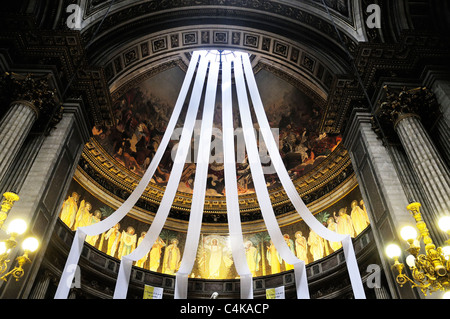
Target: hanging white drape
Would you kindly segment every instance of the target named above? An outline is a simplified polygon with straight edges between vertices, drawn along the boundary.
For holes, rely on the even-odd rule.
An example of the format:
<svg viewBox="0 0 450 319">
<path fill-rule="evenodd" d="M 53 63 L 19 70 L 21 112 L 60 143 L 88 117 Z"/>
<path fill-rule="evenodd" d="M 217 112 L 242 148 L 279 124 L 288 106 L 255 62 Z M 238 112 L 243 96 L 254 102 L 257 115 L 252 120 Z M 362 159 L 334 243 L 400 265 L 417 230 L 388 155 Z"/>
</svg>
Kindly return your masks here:
<svg viewBox="0 0 450 319">
<path fill-rule="evenodd" d="M 223 142 L 224 164 L 224 173 L 227 214 L 230 242 L 235 267 L 240 278 L 241 299 L 253 299 L 253 278 L 247 262 L 242 234 L 239 205 L 236 167 L 235 158 L 234 133 L 232 98 L 232 82 L 231 77 L 232 61 L 234 64 L 234 60 L 228 59 L 222 64 L 222 130 Z"/>
<path fill-rule="evenodd" d="M 200 61 L 194 85 L 192 90 L 191 97 L 182 132 L 175 157 L 174 162 L 164 194 L 155 217 L 145 237 L 136 249 L 128 255 L 122 257 L 113 298 L 116 299 L 125 299 L 127 292 L 131 272 L 132 262 L 142 259 L 150 250 L 160 233 L 164 225 L 174 200 L 179 184 L 189 150 L 198 111 L 202 95 L 205 77 L 208 69 L 208 61 L 205 57 L 206 53 L 202 52 L 200 55 Z"/>
<path fill-rule="evenodd" d="M 309 293 L 307 283 L 306 270 L 304 261 L 298 259 L 295 255 L 289 248 L 284 238 L 275 216 L 271 202 L 264 175 L 259 153 L 248 101 L 245 81 L 242 66 L 241 57 L 249 55 L 243 54 L 238 54 L 234 64 L 234 70 L 239 109 L 246 148 L 255 191 L 263 218 L 270 237 L 275 247 L 284 261 L 294 266 L 294 270 L 298 299 L 305 299 L 309 298 Z"/>
<path fill-rule="evenodd" d="M 281 182 L 296 210 L 312 230 L 327 240 L 342 242 L 347 265 L 355 298 L 361 299 L 365 296 L 350 236 L 338 234 L 327 229 L 314 217 L 303 202 L 288 174 L 271 131 L 256 84 L 248 54 L 237 53 L 230 59 L 220 62 L 205 51 L 194 52 L 175 107 L 160 145 L 149 167 L 138 185 L 126 201 L 108 218 L 94 225 L 78 228 L 55 296 L 56 299 L 67 298 L 86 236 L 98 235 L 115 226 L 133 207 L 144 191 L 160 162 L 173 132 L 196 70 L 196 76 L 180 140 L 167 186 L 155 217 L 144 239 L 132 253 L 122 257 L 114 294 L 115 299 L 126 299 L 131 271 L 132 263 L 141 259 L 148 253 L 159 235 L 165 223 L 178 188 L 180 180 L 190 146 L 199 106 L 202 99 L 206 75 L 209 69 L 204 102 L 199 146 L 191 210 L 185 247 L 179 270 L 176 274 L 175 289 L 175 299 L 187 299 L 188 277 L 192 270 L 196 258 L 202 222 L 208 169 L 210 158 L 212 129 L 219 71 L 222 64 L 222 120 L 224 152 L 224 169 L 227 209 L 231 248 L 234 262 L 241 281 L 241 299 L 253 299 L 253 279 L 247 263 L 242 235 L 237 188 L 233 122 L 231 73 L 233 63 L 239 109 L 250 168 L 255 187 L 255 191 L 268 232 L 276 248 L 285 262 L 294 266 L 294 270 L 297 295 L 299 299 L 309 298 L 309 293 L 305 265 L 304 261 L 297 258 L 287 245 L 282 234 L 273 210 L 262 167 L 248 100 L 249 94 L 270 157 Z"/>
<path fill-rule="evenodd" d="M 262 134 L 272 162 L 284 189 L 296 210 L 309 227 L 320 236 L 324 239 L 335 242 L 341 241 L 343 248 L 349 275 L 355 298 L 358 299 L 365 299 L 365 294 L 352 242 L 350 236 L 339 234 L 328 229 L 313 216 L 297 192 L 293 183 L 288 174 L 281 157 L 276 143 L 271 132 L 270 128 L 259 93 L 249 58 L 247 54 L 242 54 L 242 60 L 248 87 L 259 126 Z"/>
<path fill-rule="evenodd" d="M 200 57 L 200 52 L 194 52 L 190 63 L 182 86 L 172 114 L 167 126 L 165 133 L 155 154 L 150 164 L 138 185 L 123 204 L 112 214 L 107 218 L 96 224 L 78 228 L 75 233 L 71 248 L 55 295 L 55 299 L 67 299 L 82 250 L 85 239 L 87 235 L 92 236 L 98 235 L 110 229 L 120 222 L 125 215 L 130 211 L 142 195 L 156 170 L 165 152 L 178 120 L 191 84 L 193 76 L 197 67 L 197 63 Z"/>
<path fill-rule="evenodd" d="M 210 61 L 209 74 L 204 103 L 199 145 L 196 168 L 195 172 L 194 187 L 188 228 L 184 250 L 179 270 L 176 274 L 175 289 L 175 299 L 186 299 L 188 288 L 188 277 L 192 270 L 197 254 L 198 244 L 200 236 L 206 189 L 206 186 L 211 148 L 211 139 L 218 78 L 220 63 L 214 59 Z"/>
</svg>

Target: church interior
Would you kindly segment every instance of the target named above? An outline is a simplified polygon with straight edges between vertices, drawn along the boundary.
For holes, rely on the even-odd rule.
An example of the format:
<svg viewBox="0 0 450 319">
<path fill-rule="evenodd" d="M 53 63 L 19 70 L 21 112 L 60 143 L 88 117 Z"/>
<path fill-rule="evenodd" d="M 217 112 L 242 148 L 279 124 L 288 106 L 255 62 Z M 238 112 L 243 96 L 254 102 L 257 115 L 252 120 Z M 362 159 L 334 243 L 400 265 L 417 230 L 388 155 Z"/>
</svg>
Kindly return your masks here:
<svg viewBox="0 0 450 319">
<path fill-rule="evenodd" d="M 436 0 L 56 0 L 18 0 L 2 3 L 0 26 L 0 230 L 0 299 L 154 299 L 179 299 L 182 279 L 186 280 L 184 299 L 246 299 L 275 299 L 450 299 L 450 3 Z M 268 142 L 261 117 L 266 119 L 276 145 Z M 117 283 L 129 265 L 125 290 Z M 256 138 L 250 142 L 244 124 L 248 123 Z M 248 122 L 243 114 L 247 97 L 250 105 Z M 319 234 L 332 234 L 346 240 L 334 241 Z M 264 110 L 259 109 L 253 94 L 258 93 Z M 209 162 L 202 165 L 205 144 Z M 226 122 L 234 129 L 228 140 Z M 208 117 L 213 138 L 207 137 Z M 190 107 L 197 98 L 198 112 Z M 256 161 L 264 174 L 257 176 Z"/>
</svg>

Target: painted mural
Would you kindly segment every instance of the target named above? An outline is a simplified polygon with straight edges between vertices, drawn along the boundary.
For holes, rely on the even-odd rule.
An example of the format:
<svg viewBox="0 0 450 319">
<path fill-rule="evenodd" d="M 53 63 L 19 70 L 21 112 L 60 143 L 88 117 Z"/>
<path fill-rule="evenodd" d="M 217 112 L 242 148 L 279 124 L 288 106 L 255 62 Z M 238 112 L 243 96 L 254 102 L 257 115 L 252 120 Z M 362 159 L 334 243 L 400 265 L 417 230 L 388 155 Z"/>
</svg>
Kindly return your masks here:
<svg viewBox="0 0 450 319">
<path fill-rule="evenodd" d="M 98 126 L 93 128 L 93 135 L 96 140 L 112 158 L 127 169 L 142 176 L 152 159 L 159 145 L 175 104 L 185 74 L 179 67 L 173 67 L 150 78 L 130 89 L 113 103 L 114 114 L 116 121 L 113 126 Z M 299 89 L 268 71 L 262 69 L 255 76 L 271 127 L 279 130 L 279 149 L 286 167 L 294 180 L 310 171 L 332 152 L 341 141 L 341 137 L 318 132 L 317 129 L 323 116 L 322 111 L 308 96 Z M 207 196 L 224 196 L 224 176 L 222 163 L 218 160 L 211 163 L 208 177 Z M 166 186 L 173 162 L 171 155 L 178 141 L 174 136 L 151 182 L 161 186 Z M 245 158 L 237 164 L 239 194 L 255 193 L 249 167 Z M 191 162 L 186 164 L 178 190 L 185 193 L 192 193 L 195 173 L 195 157 Z M 221 122 L 220 113 L 221 103 L 220 90 L 218 90 L 216 114 L 214 125 L 220 130 Z M 268 174 L 266 177 L 268 186 L 279 186 L 275 176 Z M 220 137 L 213 141 L 217 147 L 214 152 L 221 153 Z M 238 112 L 235 111 L 235 128 L 240 127 Z M 184 113 L 182 113 L 178 126 L 182 126 Z M 233 109 L 238 110 L 236 104 Z"/>
<path fill-rule="evenodd" d="M 232 257 L 229 236 L 206 233 L 202 233 L 199 242 L 196 261 L 191 276 L 196 278 L 213 279 L 230 279 L 238 277 Z M 355 238 L 370 224 L 358 186 L 343 198 L 329 207 L 315 214 L 316 218 L 326 227 L 341 234 L 348 234 Z M 67 197 L 62 206 L 60 214 L 60 218 L 71 230 L 75 230 L 79 227 L 96 223 L 110 215 L 114 210 L 91 194 L 74 180 L 71 185 Z M 87 236 L 86 242 L 94 247 L 111 256 L 118 259 L 134 250 L 145 236 L 150 225 L 127 216 L 119 224 L 99 236 Z M 186 234 L 164 228 L 152 248 L 144 258 L 135 263 L 135 266 L 161 273 L 175 275 L 180 265 L 184 250 Z M 312 231 L 302 220 L 281 228 L 284 238 L 292 251 L 299 258 L 308 263 L 318 260 L 340 249 L 342 244 L 325 240 Z M 244 246 L 249 267 L 254 276 L 261 276 L 273 274 L 292 269 L 292 265 L 286 264 L 281 258 L 266 232 L 244 234 Z"/>
</svg>

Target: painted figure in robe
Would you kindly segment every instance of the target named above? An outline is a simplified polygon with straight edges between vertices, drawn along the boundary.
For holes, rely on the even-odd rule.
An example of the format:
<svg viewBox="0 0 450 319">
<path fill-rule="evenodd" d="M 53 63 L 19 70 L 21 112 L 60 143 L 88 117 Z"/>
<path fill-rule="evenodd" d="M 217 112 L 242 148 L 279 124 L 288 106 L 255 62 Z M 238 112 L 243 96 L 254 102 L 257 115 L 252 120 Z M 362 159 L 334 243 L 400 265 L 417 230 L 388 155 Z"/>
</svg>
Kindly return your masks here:
<svg viewBox="0 0 450 319">
<path fill-rule="evenodd" d="M 295 256 L 295 251 L 294 242 L 290 237 L 288 234 L 284 234 L 283 236 L 289 248 Z M 284 261 L 285 268 L 286 272 L 288 270 L 294 269 L 294 266 L 290 264 L 286 263 L 286 261 Z"/>
<path fill-rule="evenodd" d="M 324 257 L 324 251 L 325 253 L 324 247 L 324 243 L 323 238 L 318 235 L 317 233 L 312 230 L 311 229 L 309 235 L 308 240 L 308 244 L 310 247 L 310 251 L 313 257 L 314 261 Z"/>
<path fill-rule="evenodd" d="M 120 225 L 118 222 L 115 226 L 108 230 L 104 236 L 104 239 L 107 240 L 107 254 L 114 257 L 119 246 L 120 240 Z"/>
<path fill-rule="evenodd" d="M 340 234 L 345 234 L 349 235 L 353 238 L 355 236 L 355 232 L 352 221 L 350 216 L 346 213 L 347 209 L 346 207 L 339 209 L 338 217 L 334 212 L 334 216 L 336 220 L 337 224 L 337 232 Z"/>
<path fill-rule="evenodd" d="M 232 265 L 233 261 L 228 254 L 225 245 L 217 238 L 213 238 L 204 242 L 203 244 L 203 249 L 205 249 L 206 254 L 202 254 L 202 256 L 199 262 L 200 266 L 207 272 L 203 275 L 207 278 L 212 279 L 217 279 L 221 278 L 228 268 Z"/>
<path fill-rule="evenodd" d="M 82 200 L 76 215 L 74 229 L 75 230 L 79 227 L 81 227 L 89 225 L 89 221 L 91 216 L 90 210 L 92 209 L 92 205 L 84 200 Z"/>
<path fill-rule="evenodd" d="M 171 243 L 165 250 L 163 262 L 163 273 L 174 275 L 176 273 L 180 266 L 180 262 L 181 258 L 180 251 L 178 247 L 178 240 L 176 239 L 172 239 Z"/>
<path fill-rule="evenodd" d="M 95 210 L 93 214 L 90 216 L 89 220 L 88 225 L 92 225 L 96 223 L 100 222 L 102 215 L 103 214 L 99 211 L 101 210 Z M 85 240 L 90 244 L 95 247 L 98 239 L 99 237 L 99 235 L 90 236 L 88 235 Z"/>
<path fill-rule="evenodd" d="M 295 250 L 297 258 L 304 261 L 306 265 L 308 263 L 307 250 L 307 241 L 305 237 L 303 236 L 301 231 L 297 231 L 295 234 Z"/>
<path fill-rule="evenodd" d="M 359 207 L 357 202 L 358 201 L 354 200 L 351 202 L 351 206 L 352 210 L 351 213 L 351 217 L 356 235 L 360 234 L 369 224 L 369 220 L 367 215 L 365 211 Z"/>
<path fill-rule="evenodd" d="M 135 230 L 133 227 L 129 226 L 126 231 L 122 231 L 122 234 L 120 239 L 120 243 L 118 255 L 118 258 L 121 259 L 121 257 L 129 254 L 135 249 L 137 241 L 137 235 L 135 234 Z"/>
<path fill-rule="evenodd" d="M 145 262 L 148 260 L 149 254 L 148 252 L 146 255 L 136 262 L 135 266 L 139 267 L 144 268 Z M 147 232 L 141 232 L 141 235 L 138 240 L 137 245 L 138 246 L 139 246 L 145 237 L 146 233 Z"/>
<path fill-rule="evenodd" d="M 282 262 L 282 259 L 275 247 L 272 240 L 270 240 L 270 244 L 267 248 L 266 258 L 267 258 L 269 265 L 271 268 L 271 274 L 275 274 L 280 272 L 280 266 Z"/>
<path fill-rule="evenodd" d="M 335 232 L 337 232 L 337 223 L 336 223 L 334 218 L 333 217 L 329 217 L 327 220 L 327 228 L 332 231 Z M 342 246 L 341 242 L 337 242 L 329 241 L 330 246 L 333 251 L 336 251 L 342 247 Z"/>
<path fill-rule="evenodd" d="M 78 193 L 74 192 L 73 191 L 72 195 L 67 198 L 64 202 L 62 206 L 60 217 L 60 218 L 68 227 L 72 229 L 74 225 L 75 221 L 76 214 L 78 210 L 78 203 L 80 196 Z"/>
<path fill-rule="evenodd" d="M 245 249 L 246 258 L 249 269 L 252 274 L 252 276 L 257 276 L 257 271 L 259 271 L 259 264 L 261 260 L 261 255 L 258 250 L 249 239 L 248 241 L 246 241 L 244 245 Z"/>
<path fill-rule="evenodd" d="M 161 259 L 162 248 L 166 246 L 166 244 L 159 236 L 158 238 L 153 245 L 150 251 L 150 270 L 156 272 L 160 265 Z"/>
</svg>

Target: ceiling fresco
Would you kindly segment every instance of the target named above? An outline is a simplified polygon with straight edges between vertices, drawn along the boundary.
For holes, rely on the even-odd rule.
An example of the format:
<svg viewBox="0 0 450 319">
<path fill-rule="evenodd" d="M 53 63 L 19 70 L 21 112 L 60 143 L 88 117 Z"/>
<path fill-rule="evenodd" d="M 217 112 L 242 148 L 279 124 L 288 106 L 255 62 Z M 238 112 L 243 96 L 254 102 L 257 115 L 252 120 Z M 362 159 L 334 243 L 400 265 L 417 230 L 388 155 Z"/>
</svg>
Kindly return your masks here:
<svg viewBox="0 0 450 319">
<path fill-rule="evenodd" d="M 100 147 L 118 164 L 131 173 L 141 177 L 150 163 L 157 149 L 164 133 L 184 78 L 184 71 L 177 67 L 171 67 L 133 86 L 114 101 L 113 108 L 115 123 L 110 126 L 97 126 L 93 128 L 93 136 Z M 320 124 L 324 115 L 323 108 L 300 89 L 267 70 L 261 68 L 255 76 L 271 127 L 278 138 L 279 148 L 286 167 L 294 180 L 313 170 L 333 151 L 341 141 L 340 135 L 330 135 L 319 131 Z M 215 143 L 216 149 L 212 150 L 214 157 L 209 170 L 207 192 L 207 196 L 225 196 L 223 168 L 221 158 L 221 146 L 220 135 L 217 134 Z M 163 187 L 167 184 L 173 162 L 172 158 L 178 142 L 174 135 L 152 180 L 153 184 Z M 190 160 L 186 165 L 177 191 L 192 195 L 195 172 L 195 142 L 193 137 Z M 254 188 L 245 154 L 243 154 L 237 164 L 239 195 L 254 193 Z M 216 106 L 215 128 L 220 131 L 221 121 L 220 114 L 221 102 L 220 90 L 218 90 Z M 266 174 L 267 184 L 272 187 L 280 187 L 276 174 Z M 238 106 L 234 105 L 235 129 L 240 129 Z M 178 127 L 183 126 L 183 112 L 178 122 Z"/>
</svg>

